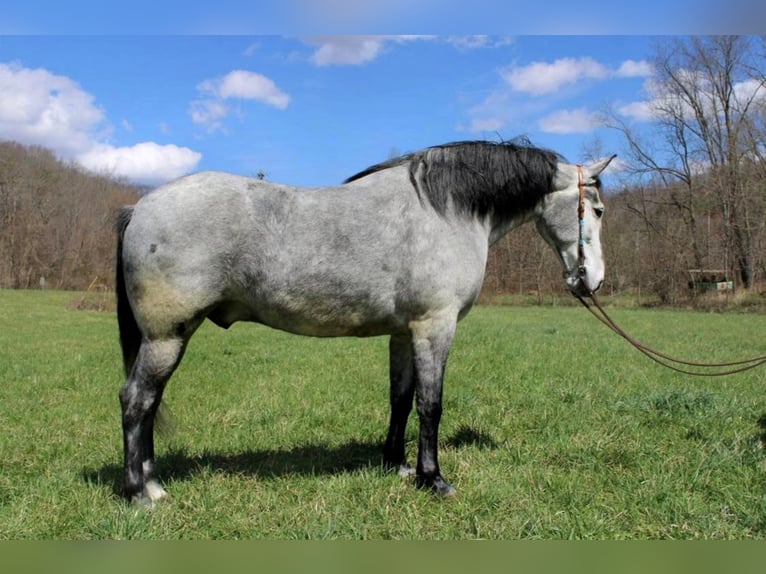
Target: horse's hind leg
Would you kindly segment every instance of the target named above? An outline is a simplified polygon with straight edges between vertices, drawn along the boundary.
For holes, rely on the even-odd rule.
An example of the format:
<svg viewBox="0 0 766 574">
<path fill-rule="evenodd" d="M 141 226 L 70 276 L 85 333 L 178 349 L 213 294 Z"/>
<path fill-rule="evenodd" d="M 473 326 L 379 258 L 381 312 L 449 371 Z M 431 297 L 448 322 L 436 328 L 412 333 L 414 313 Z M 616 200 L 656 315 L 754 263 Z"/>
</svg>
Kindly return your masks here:
<svg viewBox="0 0 766 574">
<path fill-rule="evenodd" d="M 180 338 L 168 338 L 160 340 L 143 340 L 131 372 L 120 393 L 124 447 L 124 495 L 136 502 L 150 504 L 168 495 L 154 478 L 154 445 L 153 438 L 154 422 L 166 383 L 179 363 L 185 347 L 186 341 Z"/>
<path fill-rule="evenodd" d="M 390 354 L 390 395 L 391 413 L 389 429 L 384 449 L 383 460 L 385 467 L 392 470 L 396 469 L 401 477 L 415 473 L 415 469 L 407 463 L 405 451 L 405 432 L 409 415 L 412 409 L 415 386 L 412 341 L 411 337 L 394 335 L 390 340 L 389 348 Z"/>
</svg>

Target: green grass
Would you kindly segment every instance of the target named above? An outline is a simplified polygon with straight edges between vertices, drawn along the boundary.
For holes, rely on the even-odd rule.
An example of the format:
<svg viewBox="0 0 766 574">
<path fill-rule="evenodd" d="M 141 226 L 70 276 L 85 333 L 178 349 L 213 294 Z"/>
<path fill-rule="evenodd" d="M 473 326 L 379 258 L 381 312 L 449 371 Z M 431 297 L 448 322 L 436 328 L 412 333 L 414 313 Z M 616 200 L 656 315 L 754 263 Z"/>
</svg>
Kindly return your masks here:
<svg viewBox="0 0 766 574">
<path fill-rule="evenodd" d="M 651 363 L 577 307 L 478 307 L 461 323 L 448 366 L 440 447 L 442 472 L 459 490 L 454 500 L 440 500 L 380 468 L 380 447 L 387 426 L 387 339 L 315 339 L 292 336 L 255 325 L 238 324 L 226 332 L 206 323 L 195 337 L 165 396 L 173 424 L 158 440 L 158 470 L 173 499 L 152 509 L 130 507 L 116 495 L 122 468 L 118 392 L 122 380 L 114 314 L 66 309 L 77 293 L 0 291 L 0 539 L 146 539 L 255 538 L 286 539 L 508 539 L 763 538 L 766 534 L 765 369 L 720 379 L 698 379 L 675 374 Z M 615 318 L 638 337 L 670 353 L 706 360 L 736 358 L 765 353 L 766 315 L 614 309 Z M 414 460 L 417 424 L 414 416 L 408 430 L 410 458 Z"/>
</svg>

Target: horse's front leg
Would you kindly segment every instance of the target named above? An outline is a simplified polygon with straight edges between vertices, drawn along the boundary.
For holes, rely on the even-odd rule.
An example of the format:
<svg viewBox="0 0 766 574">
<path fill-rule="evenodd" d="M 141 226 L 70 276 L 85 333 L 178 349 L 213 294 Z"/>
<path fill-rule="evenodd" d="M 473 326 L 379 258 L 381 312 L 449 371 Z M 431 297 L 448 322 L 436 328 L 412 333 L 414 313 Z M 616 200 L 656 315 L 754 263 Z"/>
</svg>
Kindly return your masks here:
<svg viewBox="0 0 766 574">
<path fill-rule="evenodd" d="M 437 494 L 448 497 L 456 495 L 456 490 L 441 475 L 438 459 L 438 431 L 442 413 L 442 392 L 444 372 L 456 325 L 456 315 L 446 315 L 411 324 L 412 334 L 415 376 L 416 402 L 420 425 L 418 458 L 416 470 L 416 481 L 419 487 L 429 488 Z"/>
</svg>

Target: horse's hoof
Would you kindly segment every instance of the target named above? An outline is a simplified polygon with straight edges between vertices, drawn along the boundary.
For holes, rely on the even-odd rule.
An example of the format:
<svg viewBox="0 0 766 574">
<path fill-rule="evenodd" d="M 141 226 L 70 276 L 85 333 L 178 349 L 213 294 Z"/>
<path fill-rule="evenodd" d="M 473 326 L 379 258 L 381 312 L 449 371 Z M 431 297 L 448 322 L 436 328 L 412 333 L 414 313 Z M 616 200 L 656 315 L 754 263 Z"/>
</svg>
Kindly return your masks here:
<svg viewBox="0 0 766 574">
<path fill-rule="evenodd" d="M 439 496 L 445 498 L 451 498 L 457 496 L 457 490 L 450 484 L 439 477 L 439 480 L 435 482 L 432 486 L 433 492 Z"/>
<path fill-rule="evenodd" d="M 169 499 L 169 495 L 156 480 L 149 480 L 145 485 L 143 489 L 137 493 L 131 496 L 131 502 L 135 505 L 140 507 L 153 508 L 157 502 L 165 499 Z"/>
<path fill-rule="evenodd" d="M 144 491 L 152 503 L 165 499 L 169 498 L 169 494 L 165 490 L 156 480 L 150 480 L 145 483 Z"/>
<path fill-rule="evenodd" d="M 443 498 L 451 498 L 457 495 L 457 490 L 439 475 L 435 477 L 417 477 L 416 482 L 417 487 L 425 489 L 426 488 L 430 489 L 433 494 Z"/>
<path fill-rule="evenodd" d="M 415 468 L 406 462 L 406 461 L 401 463 L 391 463 L 385 462 L 384 465 L 386 472 L 396 472 L 400 478 L 406 478 L 415 474 L 416 472 Z"/>
</svg>

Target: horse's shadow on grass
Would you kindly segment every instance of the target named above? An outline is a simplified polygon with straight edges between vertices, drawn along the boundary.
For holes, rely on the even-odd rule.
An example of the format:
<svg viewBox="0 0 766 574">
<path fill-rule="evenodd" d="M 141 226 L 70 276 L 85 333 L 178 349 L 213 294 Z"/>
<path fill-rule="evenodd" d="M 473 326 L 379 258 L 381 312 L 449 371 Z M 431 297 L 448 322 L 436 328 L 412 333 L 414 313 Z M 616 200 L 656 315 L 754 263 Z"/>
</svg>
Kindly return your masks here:
<svg viewBox="0 0 766 574">
<path fill-rule="evenodd" d="M 266 479 L 293 475 L 304 476 L 315 476 L 339 474 L 369 468 L 382 468 L 382 443 L 352 440 L 339 446 L 330 446 L 326 444 L 315 444 L 286 449 L 245 451 L 233 453 L 208 452 L 189 453 L 184 450 L 172 450 L 157 457 L 158 476 L 161 481 L 189 480 L 205 472 L 221 472 L 226 474 L 252 476 Z M 481 448 L 496 448 L 497 444 L 491 436 L 467 426 L 461 426 L 445 443 L 445 447 L 458 449 L 469 446 Z M 122 464 L 112 463 L 96 469 L 83 469 L 83 479 L 90 484 L 110 485 L 115 495 L 120 495 L 122 482 Z"/>
</svg>

